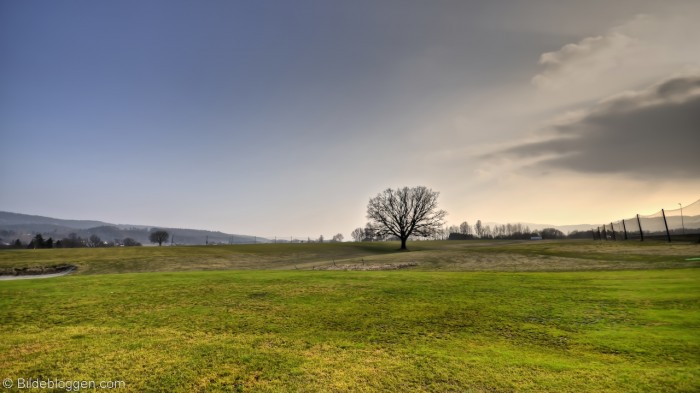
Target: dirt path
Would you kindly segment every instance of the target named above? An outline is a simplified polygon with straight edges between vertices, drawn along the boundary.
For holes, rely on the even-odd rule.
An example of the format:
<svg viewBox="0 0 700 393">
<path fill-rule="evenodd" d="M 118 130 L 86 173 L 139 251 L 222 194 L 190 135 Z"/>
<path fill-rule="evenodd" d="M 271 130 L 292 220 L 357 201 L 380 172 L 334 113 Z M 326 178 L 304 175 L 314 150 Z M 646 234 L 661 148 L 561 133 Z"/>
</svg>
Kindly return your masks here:
<svg viewBox="0 0 700 393">
<path fill-rule="evenodd" d="M 18 280 L 25 279 L 31 279 L 50 278 L 62 276 L 70 274 L 76 270 L 76 266 L 72 266 L 64 270 L 56 273 L 40 274 L 13 275 L 0 275 L 0 281 Z"/>
</svg>

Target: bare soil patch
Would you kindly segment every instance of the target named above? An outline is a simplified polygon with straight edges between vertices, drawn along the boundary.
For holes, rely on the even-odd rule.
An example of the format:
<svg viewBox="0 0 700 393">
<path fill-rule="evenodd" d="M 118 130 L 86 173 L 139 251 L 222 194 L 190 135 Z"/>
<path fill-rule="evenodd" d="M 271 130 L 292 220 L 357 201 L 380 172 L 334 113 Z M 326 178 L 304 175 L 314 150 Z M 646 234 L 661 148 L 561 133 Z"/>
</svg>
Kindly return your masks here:
<svg viewBox="0 0 700 393">
<path fill-rule="evenodd" d="M 320 266 L 314 267 L 314 270 L 331 270 L 354 271 L 371 271 L 390 270 L 394 270 L 405 269 L 417 266 L 418 264 L 414 262 L 407 262 L 407 263 L 375 264 L 337 264 L 324 266 Z"/>
<path fill-rule="evenodd" d="M 56 266 L 39 266 L 15 268 L 0 268 L 0 280 L 13 280 L 20 279 L 43 278 L 57 277 L 69 274 L 76 270 L 76 267 L 72 265 L 58 265 Z"/>
</svg>

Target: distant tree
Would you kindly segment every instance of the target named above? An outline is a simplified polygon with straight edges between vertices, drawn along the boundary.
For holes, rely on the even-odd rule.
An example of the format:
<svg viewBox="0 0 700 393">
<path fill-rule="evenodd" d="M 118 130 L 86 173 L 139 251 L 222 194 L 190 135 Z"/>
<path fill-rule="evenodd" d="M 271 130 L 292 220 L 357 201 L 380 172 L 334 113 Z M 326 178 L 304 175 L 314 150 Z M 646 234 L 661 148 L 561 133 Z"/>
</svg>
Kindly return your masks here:
<svg viewBox="0 0 700 393">
<path fill-rule="evenodd" d="M 83 239 L 79 237 L 76 233 L 70 233 L 68 237 L 61 240 L 61 247 L 64 248 L 71 248 L 84 247 L 85 245 Z"/>
<path fill-rule="evenodd" d="M 14 243 L 13 242 L 13 247 L 16 248 L 22 248 L 23 246 L 21 241 L 19 240 L 21 239 L 16 239 Z"/>
<path fill-rule="evenodd" d="M 470 234 L 470 228 L 469 224 L 465 221 L 460 224 L 460 233 L 466 235 Z"/>
<path fill-rule="evenodd" d="M 364 236 L 363 241 L 371 241 L 380 240 L 378 239 L 377 238 L 377 231 L 375 227 L 370 223 L 366 223 L 364 230 Z"/>
<path fill-rule="evenodd" d="M 333 235 L 332 241 L 335 242 L 342 242 L 344 238 L 344 236 L 340 233 L 339 233 L 334 236 Z"/>
<path fill-rule="evenodd" d="M 433 240 L 441 240 L 445 238 L 446 236 L 447 229 L 442 227 L 437 227 L 439 228 L 435 228 L 428 234 L 424 236 L 430 237 Z"/>
<path fill-rule="evenodd" d="M 481 220 L 477 220 L 475 227 L 476 236 L 478 237 L 482 237 L 483 233 L 483 229 Z"/>
<path fill-rule="evenodd" d="M 412 235 L 427 236 L 442 228 L 443 220 L 447 213 L 443 210 L 438 210 L 437 201 L 439 194 L 423 186 L 411 187 L 405 187 L 394 190 L 390 188 L 370 199 L 367 209 L 367 217 L 377 229 L 377 233 L 381 235 L 394 235 L 401 241 L 401 249 L 405 251 L 407 239 Z"/>
<path fill-rule="evenodd" d="M 543 239 L 562 239 L 566 237 L 564 233 L 561 231 L 557 229 L 553 228 L 545 228 L 541 231 L 541 235 Z"/>
<path fill-rule="evenodd" d="M 91 247 L 102 247 L 103 245 L 103 243 L 100 237 L 95 234 L 94 234 L 90 236 L 88 240 L 88 246 Z"/>
<path fill-rule="evenodd" d="M 124 239 L 123 238 L 122 244 L 126 247 L 142 246 L 140 245 L 142 244 L 138 242 L 132 238 L 128 237 Z"/>
<path fill-rule="evenodd" d="M 54 246 L 54 241 L 52 237 L 51 237 L 45 241 L 44 244 L 44 248 L 53 248 Z"/>
<path fill-rule="evenodd" d="M 168 238 L 169 238 L 169 234 L 167 231 L 161 230 L 156 230 L 151 232 L 149 236 L 149 240 L 153 243 L 158 243 L 161 247 L 163 242 L 167 242 Z"/>
<path fill-rule="evenodd" d="M 320 243 L 323 243 L 324 242 L 324 238 L 323 235 L 320 235 L 318 239 L 319 244 Z"/>
<path fill-rule="evenodd" d="M 460 231 L 459 227 L 455 225 L 450 225 L 448 229 L 448 234 L 455 233 L 457 234 L 461 232 Z"/>
<path fill-rule="evenodd" d="M 357 227 L 351 234 L 351 235 L 354 241 L 359 242 L 361 242 L 364 238 L 364 232 L 363 228 Z"/>
<path fill-rule="evenodd" d="M 499 230 L 499 234 L 502 238 L 503 237 L 509 236 L 507 234 L 507 230 L 506 225 L 502 224 L 501 223 Z"/>
<path fill-rule="evenodd" d="M 28 246 L 28 248 L 38 249 L 43 248 L 44 248 L 44 240 L 42 235 L 41 234 L 37 234 L 32 240 Z"/>
</svg>

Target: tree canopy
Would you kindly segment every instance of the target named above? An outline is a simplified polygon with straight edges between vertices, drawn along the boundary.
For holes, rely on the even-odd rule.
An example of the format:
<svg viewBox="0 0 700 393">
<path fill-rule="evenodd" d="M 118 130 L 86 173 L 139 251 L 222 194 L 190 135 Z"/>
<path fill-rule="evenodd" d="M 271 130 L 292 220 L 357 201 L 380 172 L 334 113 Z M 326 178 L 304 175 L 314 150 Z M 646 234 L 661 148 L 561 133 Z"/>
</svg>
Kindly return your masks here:
<svg viewBox="0 0 700 393">
<path fill-rule="evenodd" d="M 160 247 L 161 245 L 162 247 L 162 243 L 167 241 L 169 237 L 169 233 L 167 231 L 161 230 L 156 230 L 152 232 L 151 232 L 149 236 L 149 240 L 153 243 L 158 243 Z"/>
<path fill-rule="evenodd" d="M 437 201 L 439 193 L 423 186 L 407 187 L 393 189 L 389 188 L 370 199 L 367 209 L 367 216 L 378 235 L 393 235 L 401 240 L 401 249 L 406 250 L 406 241 L 411 235 L 424 236 L 429 236 L 444 225 L 443 220 L 447 213 L 443 210 L 438 210 Z"/>
</svg>

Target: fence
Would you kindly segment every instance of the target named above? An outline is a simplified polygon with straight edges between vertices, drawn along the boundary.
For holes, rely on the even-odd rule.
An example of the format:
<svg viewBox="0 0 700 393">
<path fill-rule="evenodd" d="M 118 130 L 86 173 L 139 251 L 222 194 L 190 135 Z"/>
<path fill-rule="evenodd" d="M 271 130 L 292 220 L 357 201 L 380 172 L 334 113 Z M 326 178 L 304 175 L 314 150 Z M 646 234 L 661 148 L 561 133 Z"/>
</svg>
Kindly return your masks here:
<svg viewBox="0 0 700 393">
<path fill-rule="evenodd" d="M 593 231 L 593 239 L 598 240 L 638 240 L 643 241 L 647 240 L 682 241 L 695 241 L 700 242 L 700 200 L 686 206 L 680 205 L 679 209 L 669 210 L 661 209 L 660 211 L 650 215 L 639 215 L 602 225 Z"/>
</svg>

